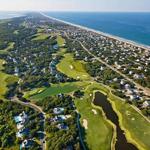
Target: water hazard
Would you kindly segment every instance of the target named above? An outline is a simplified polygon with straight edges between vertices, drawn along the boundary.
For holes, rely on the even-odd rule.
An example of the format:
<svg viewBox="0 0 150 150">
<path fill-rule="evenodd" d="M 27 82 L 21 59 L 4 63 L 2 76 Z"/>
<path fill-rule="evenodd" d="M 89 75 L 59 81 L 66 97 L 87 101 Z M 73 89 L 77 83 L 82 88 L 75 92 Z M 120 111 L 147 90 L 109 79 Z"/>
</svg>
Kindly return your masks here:
<svg viewBox="0 0 150 150">
<path fill-rule="evenodd" d="M 117 115 L 112 108 L 112 107 L 108 100 L 107 101 L 107 96 L 106 96 L 103 94 L 99 92 L 96 92 L 95 94 L 95 98 L 93 102 L 96 105 L 102 107 L 103 111 L 105 112 L 106 116 L 110 121 L 116 125 L 117 135 L 117 140 L 115 146 L 115 150 L 139 150 L 132 144 L 127 142 L 123 129 L 122 131 L 119 125 L 118 117 Z"/>
</svg>

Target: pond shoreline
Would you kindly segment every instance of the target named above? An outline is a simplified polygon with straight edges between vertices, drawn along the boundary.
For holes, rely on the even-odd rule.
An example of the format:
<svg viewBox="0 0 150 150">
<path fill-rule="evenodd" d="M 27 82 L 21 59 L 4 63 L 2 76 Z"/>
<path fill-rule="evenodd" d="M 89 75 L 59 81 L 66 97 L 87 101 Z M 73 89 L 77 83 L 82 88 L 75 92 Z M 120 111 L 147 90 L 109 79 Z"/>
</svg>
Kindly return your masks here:
<svg viewBox="0 0 150 150">
<path fill-rule="evenodd" d="M 119 123 L 119 119 L 116 113 L 113 109 L 111 105 L 111 104 L 107 98 L 107 94 L 99 90 L 97 90 L 93 92 L 93 96 L 92 105 L 94 105 L 94 107 L 101 109 L 101 110 L 104 114 L 104 115 L 108 122 L 112 124 L 110 125 L 113 125 L 114 130 L 114 134 L 112 139 L 111 148 L 113 150 L 113 149 L 120 150 L 120 149 L 124 150 L 128 149 L 129 150 L 138 150 L 135 146 L 134 144 L 129 143 L 127 138 L 125 136 L 124 132 L 121 128 Z M 103 98 L 104 101 L 102 102 L 105 104 L 101 105 L 99 102 L 99 96 Z M 106 112 L 106 110 L 110 111 L 111 112 Z M 117 139 L 116 141 L 117 137 L 119 137 L 118 141 Z M 109 107 L 107 110 L 106 106 Z M 105 101 L 106 99 L 106 103 Z M 109 113 L 111 114 L 108 114 Z"/>
</svg>

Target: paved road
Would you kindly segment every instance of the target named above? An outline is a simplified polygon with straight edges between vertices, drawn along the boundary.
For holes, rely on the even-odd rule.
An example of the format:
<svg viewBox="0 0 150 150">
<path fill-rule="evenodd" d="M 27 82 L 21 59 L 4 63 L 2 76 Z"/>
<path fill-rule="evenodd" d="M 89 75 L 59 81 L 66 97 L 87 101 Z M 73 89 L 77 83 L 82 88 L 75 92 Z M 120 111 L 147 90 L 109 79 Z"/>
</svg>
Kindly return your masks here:
<svg viewBox="0 0 150 150">
<path fill-rule="evenodd" d="M 43 120 L 44 124 L 44 130 L 45 128 L 46 113 L 42 110 L 42 108 L 32 103 L 28 102 L 24 102 L 20 101 L 17 97 L 14 97 L 10 100 L 13 102 L 20 104 L 24 106 L 27 106 L 42 114 L 44 118 Z M 41 141 L 42 150 L 46 150 L 46 145 L 45 134 L 46 136 L 45 132 L 43 132 L 44 134 L 43 133 L 44 137 Z"/>
</svg>

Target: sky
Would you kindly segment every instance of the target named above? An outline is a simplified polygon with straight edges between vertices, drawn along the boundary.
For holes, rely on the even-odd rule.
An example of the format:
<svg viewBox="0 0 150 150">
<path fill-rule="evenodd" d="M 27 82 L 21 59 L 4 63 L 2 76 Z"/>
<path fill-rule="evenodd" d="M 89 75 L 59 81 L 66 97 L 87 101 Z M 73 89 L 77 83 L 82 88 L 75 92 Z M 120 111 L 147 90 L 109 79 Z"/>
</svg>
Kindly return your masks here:
<svg viewBox="0 0 150 150">
<path fill-rule="evenodd" d="M 150 0 L 0 0 L 0 11 L 24 11 L 28 10 L 33 11 L 109 11 L 114 12 L 112 11 L 127 12 L 125 11 L 130 12 L 134 11 L 137 12 L 150 12 Z"/>
</svg>

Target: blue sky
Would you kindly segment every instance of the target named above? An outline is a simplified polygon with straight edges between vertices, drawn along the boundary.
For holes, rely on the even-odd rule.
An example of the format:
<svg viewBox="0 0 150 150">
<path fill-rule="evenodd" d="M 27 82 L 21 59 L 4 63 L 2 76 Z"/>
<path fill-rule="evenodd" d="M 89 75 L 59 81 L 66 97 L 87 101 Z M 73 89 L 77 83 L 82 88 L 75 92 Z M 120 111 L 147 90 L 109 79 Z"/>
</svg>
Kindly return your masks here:
<svg viewBox="0 0 150 150">
<path fill-rule="evenodd" d="M 0 0 L 0 11 L 16 10 L 19 11 L 23 10 L 27 10 L 42 11 L 40 10 L 47 11 L 124 11 L 149 11 L 150 13 L 150 0 Z"/>
</svg>

